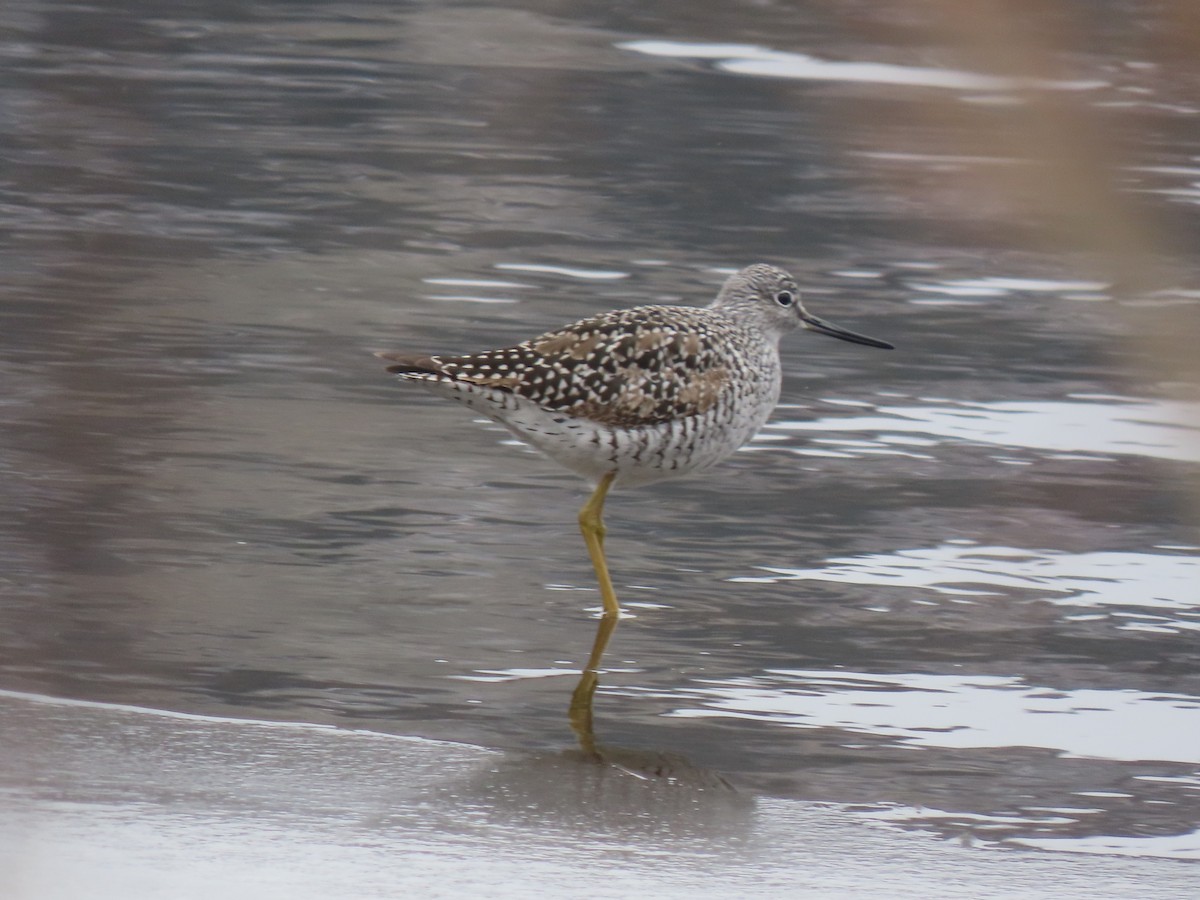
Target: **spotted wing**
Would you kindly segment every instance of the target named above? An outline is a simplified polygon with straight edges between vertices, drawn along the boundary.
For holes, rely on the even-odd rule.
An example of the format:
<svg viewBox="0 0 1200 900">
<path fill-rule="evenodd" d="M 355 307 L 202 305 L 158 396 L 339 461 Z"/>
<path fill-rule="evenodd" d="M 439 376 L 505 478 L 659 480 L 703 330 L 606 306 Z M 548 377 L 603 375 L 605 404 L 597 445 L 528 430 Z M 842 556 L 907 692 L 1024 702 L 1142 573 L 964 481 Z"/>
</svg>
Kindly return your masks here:
<svg viewBox="0 0 1200 900">
<path fill-rule="evenodd" d="M 714 339 L 713 322 L 707 311 L 688 307 L 646 307 L 616 311 L 587 319 L 511 347 L 466 356 L 421 358 L 385 356 L 397 362 L 387 370 L 399 374 L 490 387 L 523 397 L 547 409 L 615 427 L 648 426 L 709 411 L 717 402 L 730 381 L 730 370 Z"/>
</svg>

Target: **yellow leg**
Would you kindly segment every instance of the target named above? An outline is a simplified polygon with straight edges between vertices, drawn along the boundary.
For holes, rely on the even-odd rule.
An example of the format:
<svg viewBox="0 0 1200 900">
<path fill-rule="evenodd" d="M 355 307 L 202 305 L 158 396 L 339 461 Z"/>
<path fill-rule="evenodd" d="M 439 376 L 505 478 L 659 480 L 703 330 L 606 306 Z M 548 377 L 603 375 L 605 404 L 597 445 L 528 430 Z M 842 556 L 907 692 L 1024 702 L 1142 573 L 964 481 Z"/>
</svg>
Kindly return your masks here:
<svg viewBox="0 0 1200 900">
<path fill-rule="evenodd" d="M 603 508 L 606 495 L 615 478 L 615 473 L 611 472 L 602 477 L 595 490 L 579 514 L 579 523 L 599 584 L 605 616 L 619 616 L 620 610 L 608 570 L 603 545 L 606 532 L 602 517 Z"/>
<path fill-rule="evenodd" d="M 615 473 L 609 473 L 602 478 L 591 496 L 579 513 L 579 524 L 598 580 L 603 607 L 603 611 L 589 658 L 573 694 L 569 710 L 569 720 L 584 752 L 599 758 L 593 727 L 593 700 L 598 681 L 598 671 L 603 655 L 619 619 L 620 610 L 609 573 L 603 548 L 606 531 L 602 518 L 605 497 L 615 478 Z"/>
</svg>

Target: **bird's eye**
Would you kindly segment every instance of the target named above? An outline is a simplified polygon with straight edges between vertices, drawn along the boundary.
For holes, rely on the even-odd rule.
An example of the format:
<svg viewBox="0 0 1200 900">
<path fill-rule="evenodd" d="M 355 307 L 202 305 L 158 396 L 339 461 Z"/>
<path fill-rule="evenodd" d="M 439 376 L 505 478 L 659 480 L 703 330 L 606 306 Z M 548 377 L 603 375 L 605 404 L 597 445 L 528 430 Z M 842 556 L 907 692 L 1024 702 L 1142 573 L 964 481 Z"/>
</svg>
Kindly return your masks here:
<svg viewBox="0 0 1200 900">
<path fill-rule="evenodd" d="M 791 292 L 785 290 L 776 294 L 774 300 L 782 307 L 788 307 L 792 305 L 795 299 L 794 296 Z"/>
</svg>

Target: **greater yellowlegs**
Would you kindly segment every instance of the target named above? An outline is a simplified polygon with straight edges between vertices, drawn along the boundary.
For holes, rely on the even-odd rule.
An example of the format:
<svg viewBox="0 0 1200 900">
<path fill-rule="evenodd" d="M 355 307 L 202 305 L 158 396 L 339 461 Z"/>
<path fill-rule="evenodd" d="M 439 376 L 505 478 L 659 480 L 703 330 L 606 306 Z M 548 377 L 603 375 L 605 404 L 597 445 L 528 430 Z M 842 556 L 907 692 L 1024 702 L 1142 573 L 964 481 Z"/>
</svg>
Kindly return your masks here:
<svg viewBox="0 0 1200 900">
<path fill-rule="evenodd" d="M 597 667 L 620 610 L 605 560 L 602 512 L 606 494 L 613 485 L 633 486 L 711 468 L 745 444 L 762 427 L 778 401 L 782 379 L 778 346 L 782 336 L 798 327 L 851 342 L 890 350 L 893 345 L 840 328 L 809 313 L 801 303 L 797 283 L 786 271 L 760 263 L 731 275 L 709 307 L 647 306 L 606 312 L 506 348 L 459 356 L 417 356 L 389 353 L 377 354 L 393 363 L 387 370 L 461 403 L 507 427 L 513 434 L 596 485 L 579 514 L 579 523 L 599 584 L 603 606 L 601 628 L 584 676 L 572 706 L 573 721 L 583 694 L 587 695 L 588 717 Z"/>
</svg>

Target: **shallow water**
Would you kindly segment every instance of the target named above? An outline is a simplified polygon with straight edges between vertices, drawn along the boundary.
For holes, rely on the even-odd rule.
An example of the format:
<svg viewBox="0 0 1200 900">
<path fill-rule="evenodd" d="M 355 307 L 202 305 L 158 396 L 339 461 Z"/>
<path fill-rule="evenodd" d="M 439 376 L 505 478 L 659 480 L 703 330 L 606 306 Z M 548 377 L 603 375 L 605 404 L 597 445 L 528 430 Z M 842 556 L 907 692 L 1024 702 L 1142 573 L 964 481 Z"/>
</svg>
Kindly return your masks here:
<svg viewBox="0 0 1200 900">
<path fill-rule="evenodd" d="M 596 766 L 577 753 L 503 754 L 477 747 L 308 724 L 201 716 L 0 691 L 0 749 L 9 765 L 0 770 L 0 793 L 7 801 L 0 822 L 0 886 L 10 898 L 208 897 L 275 898 L 466 896 L 487 884 L 490 896 L 521 898 L 540 885 L 556 898 L 614 900 L 630 897 L 696 898 L 808 896 L 852 900 L 886 879 L 890 896 L 1049 900 L 1065 896 L 1181 900 L 1194 894 L 1193 866 L 1171 860 L 1084 856 L 1063 853 L 985 852 L 960 841 L 937 841 L 832 805 L 766 797 L 753 802 L 664 753 L 654 763 L 671 778 L 648 778 L 627 767 Z M 34 787 L 14 790 L 21 779 Z"/>
<path fill-rule="evenodd" d="M 1035 86 L 980 68 L 925 20 L 856 9 L 623 7 L 589 17 L 549 3 L 506 8 L 374 3 L 261 4 L 228 16 L 182 17 L 175 4 L 127 3 L 114 8 L 7 2 L 0 118 L 5 123 L 0 426 L 0 688 L 206 714 L 327 723 L 533 753 L 570 745 L 563 709 L 591 636 L 598 598 L 574 520 L 585 486 L 460 409 L 388 380 L 370 350 L 496 347 L 615 305 L 708 301 L 726 271 L 761 258 L 793 269 L 814 312 L 899 346 L 889 354 L 800 334 L 784 345 L 784 404 L 757 440 L 710 476 L 613 495 L 608 506 L 610 564 L 631 617 L 617 632 L 595 708 L 602 741 L 685 755 L 752 791 L 841 804 L 862 816 L 990 843 L 1175 858 L 1200 857 L 1200 550 L 1196 527 L 1200 418 L 1187 360 L 1169 357 L 1179 337 L 1197 333 L 1198 111 L 1173 56 L 1151 39 L 1167 22 L 1115 8 L 1093 17 Z M 1037 145 L 1003 138 L 1038 101 L 1061 105 L 1113 144 L 1111 208 L 1147 224 L 1142 245 L 1105 243 L 1013 175 L 1041 166 Z"/>
</svg>

